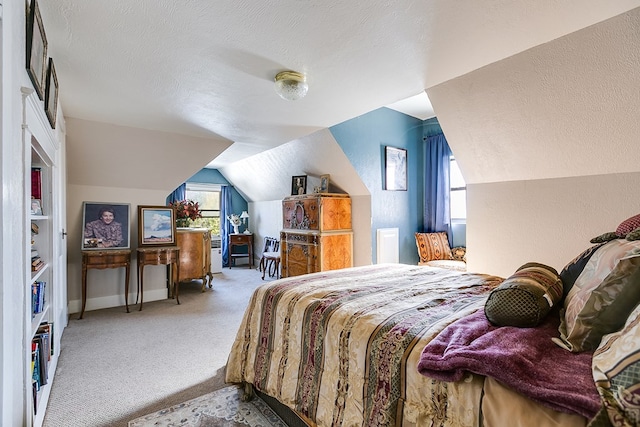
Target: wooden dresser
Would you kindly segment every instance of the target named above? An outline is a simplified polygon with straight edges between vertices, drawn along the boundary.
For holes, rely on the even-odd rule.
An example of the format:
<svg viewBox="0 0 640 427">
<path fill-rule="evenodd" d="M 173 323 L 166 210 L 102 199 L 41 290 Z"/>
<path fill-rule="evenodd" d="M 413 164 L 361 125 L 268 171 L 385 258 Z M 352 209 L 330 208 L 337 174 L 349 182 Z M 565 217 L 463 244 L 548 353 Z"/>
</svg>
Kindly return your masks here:
<svg viewBox="0 0 640 427">
<path fill-rule="evenodd" d="M 180 249 L 179 258 L 179 273 L 178 282 L 183 282 L 198 279 L 202 279 L 202 291 L 204 291 L 208 280 L 209 287 L 212 287 L 211 258 L 211 235 L 209 230 L 205 228 L 177 228 L 176 233 L 176 237 L 177 245 Z"/>
<path fill-rule="evenodd" d="M 306 195 L 286 197 L 283 201 L 283 229 L 280 234 L 281 240 L 281 261 L 282 277 L 288 277 L 322 271 L 344 268 L 353 266 L 353 239 L 350 196 L 343 194 L 311 194 Z"/>
</svg>

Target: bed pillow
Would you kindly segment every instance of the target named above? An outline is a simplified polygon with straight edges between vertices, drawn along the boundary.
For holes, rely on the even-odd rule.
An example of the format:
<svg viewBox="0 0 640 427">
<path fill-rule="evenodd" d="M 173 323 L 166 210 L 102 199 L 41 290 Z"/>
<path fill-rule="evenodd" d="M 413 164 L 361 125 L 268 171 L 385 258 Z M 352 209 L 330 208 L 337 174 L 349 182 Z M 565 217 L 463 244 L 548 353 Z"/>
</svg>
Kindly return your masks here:
<svg viewBox="0 0 640 427">
<path fill-rule="evenodd" d="M 630 233 L 640 227 L 640 214 L 639 214 L 625 220 L 617 227 L 616 232 L 619 238 L 624 238 Z"/>
<path fill-rule="evenodd" d="M 537 263 L 527 263 L 521 267 L 511 276 L 506 279 L 490 293 L 484 307 L 486 317 L 493 325 L 502 326 L 533 327 L 541 323 L 552 307 L 561 300 L 563 293 L 563 287 L 560 277 L 555 269 L 546 265 Z"/>
<path fill-rule="evenodd" d="M 420 262 L 427 262 L 433 260 L 449 260 L 453 259 L 448 240 L 447 233 L 443 232 L 427 233 L 422 233 L 416 232 L 415 235 L 416 243 L 420 259 Z"/>
<path fill-rule="evenodd" d="M 602 412 L 606 412 L 612 425 L 640 425 L 640 413 L 638 409 L 637 398 L 640 388 L 640 350 L 638 346 L 640 339 L 640 306 L 636 306 L 626 321 L 624 327 L 619 331 L 604 336 L 599 346 L 594 353 L 592 361 L 592 372 L 598 392 L 602 398 L 603 406 Z"/>
<path fill-rule="evenodd" d="M 560 273 L 563 284 L 563 293 L 565 297 L 571 289 L 577 279 L 583 271 L 586 264 L 597 249 L 604 245 L 601 243 L 590 247 L 584 251 L 566 265 Z"/>
<path fill-rule="evenodd" d="M 559 327 L 560 338 L 554 338 L 555 343 L 573 352 L 588 351 L 596 349 L 604 335 L 620 329 L 624 324 L 629 314 L 640 301 L 640 241 L 630 241 L 619 239 L 606 243 L 592 255 L 566 297 Z"/>
</svg>

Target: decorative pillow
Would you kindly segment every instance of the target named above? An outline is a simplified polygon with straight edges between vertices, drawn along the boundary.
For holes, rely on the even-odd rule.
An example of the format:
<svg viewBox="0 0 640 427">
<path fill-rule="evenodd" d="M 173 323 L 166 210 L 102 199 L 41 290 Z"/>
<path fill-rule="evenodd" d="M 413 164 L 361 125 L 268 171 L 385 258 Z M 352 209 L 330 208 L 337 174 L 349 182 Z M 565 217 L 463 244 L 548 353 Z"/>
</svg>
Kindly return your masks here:
<svg viewBox="0 0 640 427">
<path fill-rule="evenodd" d="M 587 249 L 580 254 L 566 265 L 560 273 L 563 284 L 564 292 L 563 291 L 565 297 L 573 286 L 576 280 L 582 272 L 586 264 L 597 249 L 604 245 L 601 243 Z"/>
<path fill-rule="evenodd" d="M 560 277 L 555 269 L 546 265 L 537 263 L 527 263 L 519 268 L 514 274 L 503 281 L 498 287 L 491 291 L 484 307 L 486 317 L 492 324 L 500 326 L 534 327 L 541 323 L 553 306 L 561 300 L 563 293 L 563 286 Z"/>
<path fill-rule="evenodd" d="M 453 259 L 458 261 L 462 261 L 466 262 L 466 249 L 467 248 L 459 246 L 461 247 L 455 247 L 451 249 Z"/>
<path fill-rule="evenodd" d="M 625 220 L 617 227 L 616 232 L 619 238 L 624 238 L 631 232 L 639 228 L 640 228 L 640 214 L 639 214 Z"/>
<path fill-rule="evenodd" d="M 640 228 L 638 228 L 631 232 L 626 235 L 626 239 L 630 241 L 639 240 L 640 240 Z"/>
<path fill-rule="evenodd" d="M 590 243 L 605 243 L 609 241 L 614 240 L 619 238 L 617 234 L 614 232 L 607 232 L 595 237 L 590 240 Z"/>
<path fill-rule="evenodd" d="M 555 343 L 573 352 L 593 350 L 598 346 L 602 337 L 621 328 L 629 314 L 640 301 L 640 241 L 630 241 L 619 239 L 607 243 L 597 250 L 590 258 L 565 299 L 564 308 L 561 314 L 561 323 L 559 327 L 560 339 L 554 338 Z"/>
<path fill-rule="evenodd" d="M 433 260 L 450 260 L 453 258 L 451 252 L 448 240 L 447 233 L 443 232 L 429 233 L 420 233 L 416 232 L 415 235 L 416 243 L 420 259 L 420 262 L 425 262 Z"/>
<path fill-rule="evenodd" d="M 640 389 L 640 351 L 638 347 L 640 340 L 640 304 L 632 312 L 621 330 L 604 336 L 599 346 L 594 353 L 592 361 L 592 371 L 596 386 L 603 403 L 603 411 L 607 413 L 611 424 L 615 426 L 635 426 L 640 425 L 640 407 L 637 402 Z"/>
</svg>

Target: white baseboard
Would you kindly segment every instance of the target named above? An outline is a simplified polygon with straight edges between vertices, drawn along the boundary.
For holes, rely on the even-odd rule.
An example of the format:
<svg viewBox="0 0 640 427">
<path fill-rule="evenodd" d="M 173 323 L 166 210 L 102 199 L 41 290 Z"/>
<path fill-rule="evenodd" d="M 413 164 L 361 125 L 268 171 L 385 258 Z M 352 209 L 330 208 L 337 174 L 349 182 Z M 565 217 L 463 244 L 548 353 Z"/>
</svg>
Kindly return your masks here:
<svg viewBox="0 0 640 427">
<path fill-rule="evenodd" d="M 85 312 L 99 309 L 123 306 L 125 305 L 123 297 L 119 295 L 91 298 L 87 298 Z M 145 303 L 158 300 L 167 299 L 167 289 L 148 290 L 144 292 L 144 301 Z M 80 313 L 82 306 L 82 299 L 68 301 L 68 313 Z M 135 305 L 136 293 L 129 293 L 129 297 L 128 301 L 130 310 L 133 305 Z"/>
</svg>

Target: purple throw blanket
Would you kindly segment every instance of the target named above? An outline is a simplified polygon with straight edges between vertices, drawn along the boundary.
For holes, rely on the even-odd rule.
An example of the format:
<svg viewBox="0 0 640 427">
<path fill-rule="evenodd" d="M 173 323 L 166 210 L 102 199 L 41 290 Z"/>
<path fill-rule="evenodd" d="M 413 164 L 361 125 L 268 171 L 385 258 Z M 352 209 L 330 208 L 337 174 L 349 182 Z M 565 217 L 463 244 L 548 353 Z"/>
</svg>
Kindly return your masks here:
<svg viewBox="0 0 640 427">
<path fill-rule="evenodd" d="M 601 407 L 601 402 L 592 377 L 591 364 L 592 352 L 572 353 L 552 343 L 551 338 L 558 335 L 559 315 L 555 310 L 550 313 L 542 324 L 535 328 L 499 327 L 490 325 L 482 309 L 449 325 L 424 348 L 417 370 L 424 376 L 451 382 L 461 380 L 467 371 L 494 378 L 514 390 L 548 407 L 563 412 L 579 414 L 589 419 L 593 418 Z"/>
</svg>

